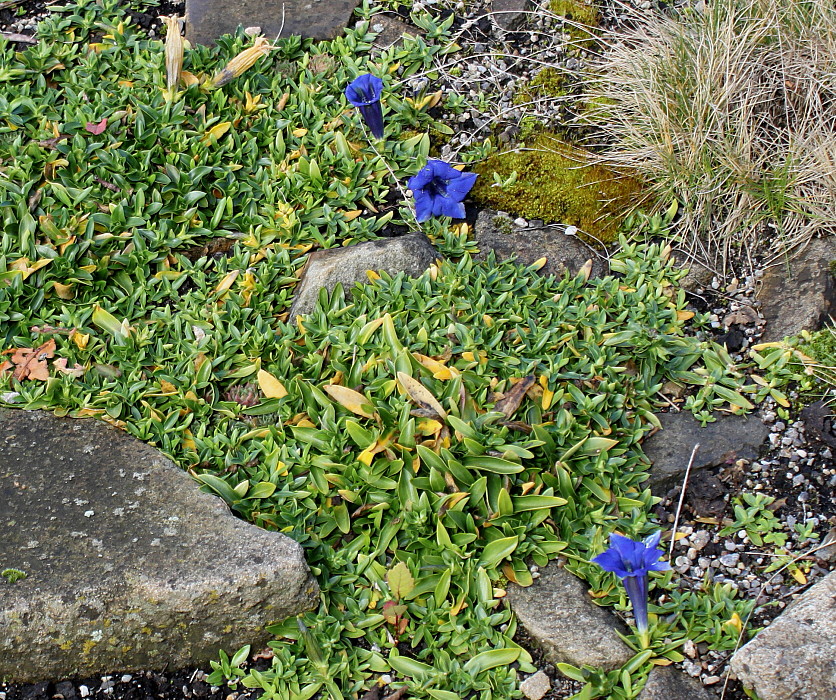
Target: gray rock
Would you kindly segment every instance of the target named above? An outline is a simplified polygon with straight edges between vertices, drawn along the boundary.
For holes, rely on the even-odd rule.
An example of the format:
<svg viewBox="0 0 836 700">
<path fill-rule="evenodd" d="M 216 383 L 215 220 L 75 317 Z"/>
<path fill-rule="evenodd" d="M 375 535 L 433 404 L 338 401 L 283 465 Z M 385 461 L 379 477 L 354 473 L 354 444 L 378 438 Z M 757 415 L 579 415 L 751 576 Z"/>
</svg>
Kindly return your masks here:
<svg viewBox="0 0 836 700">
<path fill-rule="evenodd" d="M 674 248 L 672 252 L 672 256 L 676 262 L 677 267 L 687 270 L 687 274 L 679 280 L 678 284 L 683 289 L 689 292 L 692 292 L 701 287 L 707 287 L 711 282 L 714 276 L 714 272 L 692 257 L 683 249 Z"/>
<path fill-rule="evenodd" d="M 551 682 L 548 676 L 542 671 L 537 671 L 536 673 L 525 680 L 520 685 L 520 690 L 528 700 L 540 700 L 548 693 L 551 688 Z"/>
<path fill-rule="evenodd" d="M 316 305 L 320 289 L 324 288 L 331 292 L 337 283 L 341 283 L 347 292 L 356 282 L 368 282 L 367 271 L 384 271 L 392 275 L 402 271 L 411 276 L 420 276 L 440 255 L 426 237 L 419 232 L 395 238 L 383 239 L 347 247 L 316 251 L 309 256 L 301 277 L 288 318 L 292 321 L 299 315 L 310 313 Z"/>
<path fill-rule="evenodd" d="M 271 638 L 264 626 L 313 607 L 318 593 L 299 545 L 283 535 L 263 530 L 234 517 L 221 499 L 200 491 L 197 483 L 154 449 L 99 421 L 58 418 L 45 412 L 0 411 L 0 512 L 0 569 L 15 567 L 28 575 L 12 584 L 0 577 L 0 678 L 21 682 L 123 671 L 204 665 L 222 649 L 235 650 L 247 643 L 259 646 Z"/>
<path fill-rule="evenodd" d="M 221 0 L 186 0 L 185 14 L 186 22 L 186 36 L 192 43 L 211 44 L 221 35 L 235 32 L 239 25 L 246 27 L 256 25 L 261 27 L 264 35 L 272 40 L 281 32 L 281 36 L 299 35 L 317 40 L 333 39 L 345 29 L 359 0 L 238 0 L 232 3 Z"/>
<path fill-rule="evenodd" d="M 832 573 L 804 593 L 765 629 L 735 654 L 730 662 L 732 670 L 747 687 L 754 689 L 761 700 L 821 700 L 825 698 L 836 698 L 836 571 Z"/>
<path fill-rule="evenodd" d="M 499 27 L 507 31 L 512 31 L 521 27 L 525 22 L 528 15 L 525 11 L 528 7 L 528 0 L 492 0 L 491 9 L 494 20 Z"/>
<path fill-rule="evenodd" d="M 374 41 L 375 45 L 384 49 L 400 41 L 404 34 L 413 38 L 421 33 L 416 27 L 409 25 L 397 18 L 382 13 L 374 15 L 371 19 L 370 25 L 373 31 L 378 32 L 377 36 Z"/>
<path fill-rule="evenodd" d="M 789 261 L 789 271 L 786 264 L 777 265 L 768 269 L 764 275 L 757 297 L 761 304 L 761 312 L 767 323 L 761 342 L 776 342 L 805 330 L 816 330 L 831 316 L 836 315 L 836 280 L 831 270 L 831 264 L 836 258 L 836 237 L 812 241 L 796 258 Z"/>
<path fill-rule="evenodd" d="M 535 644 L 543 650 L 546 659 L 552 663 L 568 663 L 579 666 L 587 664 L 609 670 L 620 667 L 632 657 L 633 653 L 617 636 L 616 631 L 625 631 L 619 621 L 608 611 L 596 605 L 590 600 L 585 583 L 553 561 L 540 571 L 540 576 L 532 586 L 525 588 L 514 585 L 509 586 L 507 599 L 520 624 Z"/>
<path fill-rule="evenodd" d="M 643 441 L 644 451 L 652 463 L 648 484 L 655 492 L 664 490 L 680 483 L 685 473 L 694 445 L 699 443 L 700 447 L 695 456 L 692 471 L 734 462 L 738 459 L 753 460 L 757 458 L 759 448 L 769 435 L 769 428 L 755 415 L 736 416 L 732 415 L 720 415 L 715 422 L 702 427 L 690 412 L 662 414 L 658 416 L 663 428 Z"/>
<path fill-rule="evenodd" d="M 644 687 L 639 695 L 637 700 L 711 700 L 716 697 L 699 683 L 671 665 L 667 667 L 656 667 L 652 670 Z"/>
<path fill-rule="evenodd" d="M 547 257 L 547 263 L 540 271 L 545 275 L 561 275 L 567 270 L 574 276 L 587 261 L 593 259 L 592 277 L 599 277 L 608 273 L 608 265 L 575 236 L 569 236 L 556 227 L 535 228 L 518 226 L 507 215 L 486 209 L 479 213 L 475 226 L 475 239 L 480 251 L 476 258 L 485 259 L 490 251 L 494 251 L 498 260 L 504 260 L 514 255 L 520 263 L 528 265 L 543 257 Z"/>
</svg>

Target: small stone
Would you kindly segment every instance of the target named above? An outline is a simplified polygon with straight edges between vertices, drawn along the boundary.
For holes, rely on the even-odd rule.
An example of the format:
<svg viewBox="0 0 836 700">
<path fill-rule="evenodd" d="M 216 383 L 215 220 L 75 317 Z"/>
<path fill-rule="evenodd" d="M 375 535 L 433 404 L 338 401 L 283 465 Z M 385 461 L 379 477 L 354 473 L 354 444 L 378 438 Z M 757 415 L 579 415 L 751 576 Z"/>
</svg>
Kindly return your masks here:
<svg viewBox="0 0 836 700">
<path fill-rule="evenodd" d="M 121 675 L 120 682 L 125 683 L 129 683 L 133 678 L 133 676 L 128 674 L 126 674 L 122 676 Z"/>
<path fill-rule="evenodd" d="M 90 696 L 90 692 L 89 688 L 85 685 L 80 685 L 78 689 L 78 693 L 80 697 L 85 698 Z"/>
<path fill-rule="evenodd" d="M 527 223 L 526 219 L 520 217 L 516 219 L 515 218 L 514 223 L 515 225 L 521 228 L 527 227 Z"/>
<path fill-rule="evenodd" d="M 711 536 L 709 532 L 705 530 L 698 530 L 690 536 L 690 543 L 693 548 L 699 551 L 703 549 L 711 540 Z"/>
<path fill-rule="evenodd" d="M 730 553 L 724 555 L 720 557 L 720 564 L 728 568 L 732 568 L 736 567 L 739 561 L 740 554 L 736 553 Z"/>
<path fill-rule="evenodd" d="M 531 700 L 541 700 L 549 691 L 551 687 L 551 683 L 549 677 L 541 670 L 528 678 L 520 684 L 520 690 L 527 699 Z"/>
</svg>

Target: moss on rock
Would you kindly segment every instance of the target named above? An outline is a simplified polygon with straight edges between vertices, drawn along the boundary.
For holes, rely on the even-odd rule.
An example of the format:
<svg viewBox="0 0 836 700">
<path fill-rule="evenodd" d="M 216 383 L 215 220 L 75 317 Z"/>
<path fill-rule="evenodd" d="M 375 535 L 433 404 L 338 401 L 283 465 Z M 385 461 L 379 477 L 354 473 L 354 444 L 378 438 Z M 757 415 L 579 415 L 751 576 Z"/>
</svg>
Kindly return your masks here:
<svg viewBox="0 0 836 700">
<path fill-rule="evenodd" d="M 508 151 L 494 155 L 473 169 L 481 175 L 471 193 L 479 204 L 525 217 L 576 226 L 591 237 L 606 242 L 614 241 L 623 220 L 642 193 L 641 183 L 635 178 L 618 174 L 600 165 L 587 164 L 588 157 L 585 151 L 563 143 L 552 134 L 543 133 L 533 139 L 529 145 L 532 150 Z M 493 173 L 497 173 L 504 182 L 516 171 L 517 175 L 516 183 L 503 188 L 495 187 Z"/>
<path fill-rule="evenodd" d="M 513 100 L 514 104 L 521 104 L 529 102 L 542 97 L 560 97 L 566 94 L 565 84 L 566 78 L 564 73 L 552 67 L 547 67 L 539 72 L 525 85 L 518 91 Z"/>
<path fill-rule="evenodd" d="M 593 26 L 597 24 L 600 16 L 596 7 L 590 2 L 583 0 L 551 0 L 549 7 L 550 11 L 555 14 L 572 20 L 578 23 Z"/>
</svg>

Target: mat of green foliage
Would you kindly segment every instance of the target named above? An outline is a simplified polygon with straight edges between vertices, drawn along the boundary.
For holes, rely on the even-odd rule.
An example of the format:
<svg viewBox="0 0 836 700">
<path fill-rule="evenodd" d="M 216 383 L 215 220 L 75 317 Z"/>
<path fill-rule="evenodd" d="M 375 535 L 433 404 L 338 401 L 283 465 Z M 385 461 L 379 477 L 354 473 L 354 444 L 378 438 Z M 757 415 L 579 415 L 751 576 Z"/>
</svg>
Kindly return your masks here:
<svg viewBox="0 0 836 700">
<path fill-rule="evenodd" d="M 398 129 L 429 128 L 431 119 L 397 96 L 397 82 L 389 83 L 389 138 L 381 155 L 369 149 L 341 93 L 347 81 L 371 67 L 364 27 L 319 46 L 292 37 L 239 80 L 214 91 L 194 86 L 167 100 L 162 44 L 134 31 L 109 1 L 101 6 L 71 7 L 40 25 L 40 44 L 23 54 L 0 42 L 0 339 L 7 358 L 28 347 L 49 371 L 44 381 L 9 368 L 0 377 L 3 401 L 18 407 L 106 419 L 165 452 L 246 520 L 299 540 L 322 591 L 318 610 L 273 626 L 273 667 L 261 673 L 240 668 L 246 654 L 221 654 L 210 680 L 263 689 L 265 698 L 355 697 L 390 673 L 394 686 L 408 684 L 410 698 L 519 698 L 518 671 L 534 671 L 529 654 L 514 642 L 515 620 L 500 600 L 509 581 L 530 585 L 529 563 L 543 565 L 560 553 L 590 585 L 600 603 L 628 608 L 615 578 L 588 563 L 614 529 L 635 537 L 653 531 L 641 439 L 655 423 L 657 392 L 667 380 L 698 386 L 687 405 L 705 420 L 716 407 L 743 409 L 781 384 L 748 385 L 723 349 L 685 333 L 692 323 L 666 250 L 625 244 L 611 264 L 621 277 L 548 279 L 512 262 L 475 262 L 464 252 L 471 244 L 436 220 L 424 225 L 449 257 L 416 279 L 383 276 L 352 290 L 325 295 L 311 316 L 288 324 L 286 314 L 304 251 L 374 238 L 388 217 L 356 214 L 385 199 L 393 185 L 382 155 L 399 178 L 416 172 L 429 144 L 424 135 L 398 142 Z M 680 592 L 670 572 L 652 582 L 668 591 L 650 648 L 615 672 L 564 668 L 588 682 L 581 697 L 635 697 L 653 661 L 681 660 L 676 648 L 687 637 L 723 649 L 733 648 L 748 608 L 727 585 Z M 383 74 L 402 78 L 448 47 L 415 38 L 375 59 Z M 248 40 L 242 34 L 187 52 L 185 68 L 195 74 L 217 72 Z M 198 247 L 221 237 L 229 248 Z"/>
</svg>

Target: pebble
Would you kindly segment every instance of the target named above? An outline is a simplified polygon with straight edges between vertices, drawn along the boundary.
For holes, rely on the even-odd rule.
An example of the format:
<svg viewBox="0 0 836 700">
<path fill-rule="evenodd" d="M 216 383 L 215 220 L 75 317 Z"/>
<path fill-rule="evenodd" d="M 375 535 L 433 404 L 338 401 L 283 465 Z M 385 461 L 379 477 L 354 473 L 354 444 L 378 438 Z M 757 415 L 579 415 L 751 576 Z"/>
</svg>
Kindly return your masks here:
<svg viewBox="0 0 836 700">
<path fill-rule="evenodd" d="M 527 222 L 525 218 L 520 217 L 516 219 L 515 218 L 514 223 L 515 225 L 521 228 L 523 228 L 527 227 Z"/>
<path fill-rule="evenodd" d="M 520 690 L 528 700 L 541 700 L 548 693 L 551 688 L 551 682 L 548 676 L 541 670 L 536 673 L 525 680 L 520 685 Z"/>
<path fill-rule="evenodd" d="M 711 540 L 711 536 L 709 532 L 705 530 L 700 530 L 696 532 L 689 538 L 691 547 L 699 551 L 703 549 Z"/>
<path fill-rule="evenodd" d="M 724 555 L 720 557 L 720 561 L 721 565 L 729 568 L 733 568 L 737 566 L 739 559 L 740 555 L 737 553 L 730 553 Z"/>
<path fill-rule="evenodd" d="M 80 696 L 80 697 L 84 698 L 89 697 L 91 693 L 90 692 L 89 688 L 85 685 L 80 685 L 78 688 L 78 692 Z"/>
</svg>

